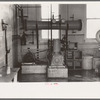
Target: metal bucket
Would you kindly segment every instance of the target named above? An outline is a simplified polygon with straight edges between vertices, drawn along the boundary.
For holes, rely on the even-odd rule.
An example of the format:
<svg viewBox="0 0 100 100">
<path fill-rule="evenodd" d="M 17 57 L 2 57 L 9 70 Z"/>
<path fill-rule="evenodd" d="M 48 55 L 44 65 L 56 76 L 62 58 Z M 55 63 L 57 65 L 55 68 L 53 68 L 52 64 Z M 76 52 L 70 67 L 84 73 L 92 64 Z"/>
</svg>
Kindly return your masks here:
<svg viewBox="0 0 100 100">
<path fill-rule="evenodd" d="M 82 68 L 85 70 L 91 70 L 93 67 L 93 57 L 91 56 L 83 56 L 82 64 Z"/>
</svg>

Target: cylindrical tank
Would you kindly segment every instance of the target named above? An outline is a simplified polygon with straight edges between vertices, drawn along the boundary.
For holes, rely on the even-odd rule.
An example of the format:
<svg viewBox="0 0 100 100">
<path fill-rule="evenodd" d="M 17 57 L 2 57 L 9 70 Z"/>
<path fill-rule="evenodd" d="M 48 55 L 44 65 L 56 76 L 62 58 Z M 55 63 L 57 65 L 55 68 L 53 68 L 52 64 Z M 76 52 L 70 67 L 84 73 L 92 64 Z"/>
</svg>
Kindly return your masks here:
<svg viewBox="0 0 100 100">
<path fill-rule="evenodd" d="M 54 39 L 53 42 L 53 52 L 55 53 L 59 53 L 60 51 L 60 47 L 61 49 L 60 44 L 60 40 L 58 39 Z"/>
<path fill-rule="evenodd" d="M 93 67 L 93 57 L 91 56 L 83 56 L 82 66 L 84 70 L 91 70 Z"/>
<path fill-rule="evenodd" d="M 79 20 L 73 20 L 65 21 L 65 23 L 61 23 L 61 24 L 60 28 L 64 30 L 66 30 L 68 27 L 68 30 L 79 30 L 79 32 L 82 28 L 82 22 L 79 18 Z M 52 29 L 50 28 L 55 29 L 59 29 L 59 21 L 58 21 L 54 23 L 53 22 L 51 27 L 51 22 L 49 21 L 50 22 L 46 21 L 37 21 L 38 29 L 38 30 L 47 29 Z M 30 22 L 28 19 L 27 24 L 27 29 L 30 30 L 36 29 L 36 21 L 34 21 L 30 20 Z M 67 25 L 68 25 L 68 26 L 67 27 Z"/>
</svg>

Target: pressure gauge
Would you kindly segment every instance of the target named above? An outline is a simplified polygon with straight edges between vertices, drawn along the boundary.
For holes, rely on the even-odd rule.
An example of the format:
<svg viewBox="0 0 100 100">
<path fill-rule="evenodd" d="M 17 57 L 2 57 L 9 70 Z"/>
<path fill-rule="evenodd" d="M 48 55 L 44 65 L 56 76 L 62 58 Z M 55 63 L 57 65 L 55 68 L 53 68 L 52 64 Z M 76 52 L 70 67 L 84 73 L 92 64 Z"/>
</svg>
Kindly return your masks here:
<svg viewBox="0 0 100 100">
<path fill-rule="evenodd" d="M 52 23 L 56 23 L 56 19 L 52 19 Z"/>
</svg>

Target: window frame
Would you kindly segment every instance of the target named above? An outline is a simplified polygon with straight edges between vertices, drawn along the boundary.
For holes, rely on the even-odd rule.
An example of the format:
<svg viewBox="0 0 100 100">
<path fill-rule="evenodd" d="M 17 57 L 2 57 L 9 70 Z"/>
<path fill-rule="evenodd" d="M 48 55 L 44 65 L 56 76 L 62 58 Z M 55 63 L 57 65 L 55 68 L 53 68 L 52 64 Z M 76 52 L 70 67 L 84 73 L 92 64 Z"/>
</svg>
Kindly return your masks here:
<svg viewBox="0 0 100 100">
<path fill-rule="evenodd" d="M 98 20 L 96 19 L 100 20 L 100 16 L 99 18 L 92 17 L 94 18 L 90 17 L 91 18 L 87 17 L 87 7 L 88 3 L 86 6 L 86 33 L 84 37 L 85 37 L 85 42 L 92 43 L 97 43 L 96 38 L 97 37 L 91 38 L 87 38 L 87 33 L 88 35 L 87 28 L 87 21 L 90 20 L 96 20 L 94 19 Z M 96 33 L 95 34 L 96 36 Z"/>
<path fill-rule="evenodd" d="M 43 35 L 42 30 L 41 30 L 41 38 L 46 40 L 51 39 L 51 30 L 50 29 L 47 29 L 47 32 L 49 32 L 47 33 L 47 38 L 43 38 L 42 35 Z M 50 18 L 42 18 L 42 15 L 44 15 L 42 14 L 42 5 L 41 5 L 41 19 L 42 21 L 50 21 L 51 15 L 50 16 L 46 16 Z M 54 29 L 52 30 L 52 39 L 58 39 L 59 38 L 59 30 L 58 30 L 58 35 L 57 38 L 55 38 L 55 35 L 54 38 L 53 38 L 53 35 L 54 33 L 53 33 L 53 30 L 56 30 L 56 29 Z M 57 4 L 58 7 L 57 8 L 58 9 L 57 12 L 58 14 L 57 15 L 59 15 L 59 4 Z M 55 5 L 55 4 L 49 4 L 49 8 L 50 8 L 51 5 Z M 56 19 L 56 16 L 54 15 L 54 18 L 56 19 L 57 22 L 58 18 Z M 53 10 L 52 13 L 54 13 Z M 48 33 L 49 33 L 49 36 L 48 36 Z M 53 7 L 52 9 L 54 9 Z M 47 9 L 50 10 L 50 9 Z M 48 13 L 49 14 L 49 13 Z M 47 20 L 46 20 L 47 19 Z M 48 37 L 49 37 L 49 38 Z"/>
</svg>

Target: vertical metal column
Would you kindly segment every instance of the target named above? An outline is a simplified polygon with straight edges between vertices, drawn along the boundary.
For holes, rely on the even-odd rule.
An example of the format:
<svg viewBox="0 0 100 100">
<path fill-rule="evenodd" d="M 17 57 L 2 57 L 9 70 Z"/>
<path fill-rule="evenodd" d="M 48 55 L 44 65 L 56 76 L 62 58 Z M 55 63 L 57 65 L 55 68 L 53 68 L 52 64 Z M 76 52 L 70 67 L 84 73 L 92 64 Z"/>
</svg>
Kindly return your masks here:
<svg viewBox="0 0 100 100">
<path fill-rule="evenodd" d="M 66 59 L 67 61 L 66 56 L 67 56 L 66 53 L 67 55 L 68 45 L 68 23 L 67 25 L 67 29 L 64 31 L 66 31 L 65 38 L 66 36 L 65 41 L 66 41 L 65 52 L 65 65 L 67 68 L 67 63 Z"/>
<path fill-rule="evenodd" d="M 49 27 L 48 30 L 48 49 L 50 49 L 49 44 Z M 49 18 L 48 20 L 48 28 L 49 26 Z"/>
<path fill-rule="evenodd" d="M 52 54 L 52 4 L 51 5 L 51 24 L 50 22 L 51 26 L 51 49 L 50 47 L 51 50 L 50 50 Z"/>
<path fill-rule="evenodd" d="M 21 20 L 23 30 L 25 26 L 24 23 L 24 18 L 23 13 L 23 9 L 21 9 Z"/>
<path fill-rule="evenodd" d="M 32 44 L 34 44 L 34 31 L 32 31 Z"/>
<path fill-rule="evenodd" d="M 61 15 L 59 15 L 59 35 L 61 41 Z"/>
<path fill-rule="evenodd" d="M 38 24 L 36 22 L 36 32 L 37 44 L 37 59 L 39 59 L 39 39 L 38 28 Z"/>
<path fill-rule="evenodd" d="M 37 44 L 37 58 L 39 61 L 39 36 L 38 29 L 37 18 L 38 18 L 37 15 L 37 5 L 35 5 L 36 7 L 35 6 L 36 14 L 36 32 Z"/>
<path fill-rule="evenodd" d="M 52 17 L 51 19 L 51 54 L 52 52 Z"/>
<path fill-rule="evenodd" d="M 5 58 L 6 68 L 8 65 L 8 53 L 7 40 L 7 26 L 4 27 L 6 27 L 5 30 L 5 47 L 6 53 Z"/>
</svg>

